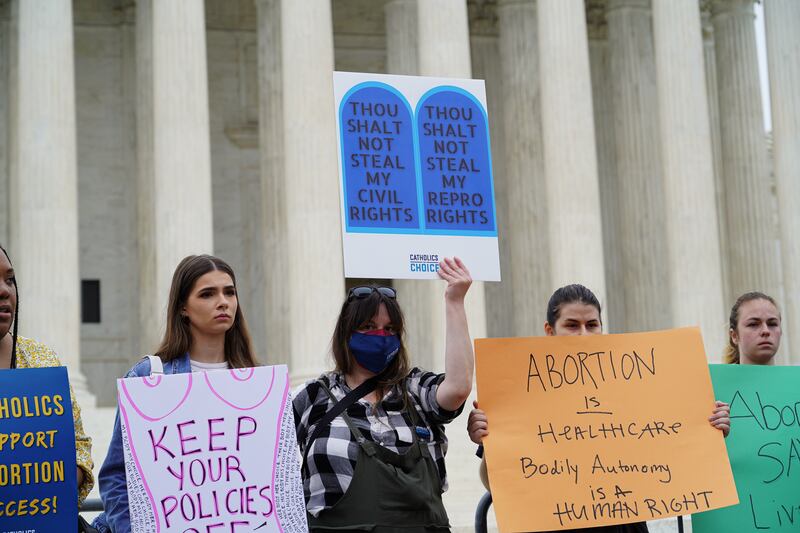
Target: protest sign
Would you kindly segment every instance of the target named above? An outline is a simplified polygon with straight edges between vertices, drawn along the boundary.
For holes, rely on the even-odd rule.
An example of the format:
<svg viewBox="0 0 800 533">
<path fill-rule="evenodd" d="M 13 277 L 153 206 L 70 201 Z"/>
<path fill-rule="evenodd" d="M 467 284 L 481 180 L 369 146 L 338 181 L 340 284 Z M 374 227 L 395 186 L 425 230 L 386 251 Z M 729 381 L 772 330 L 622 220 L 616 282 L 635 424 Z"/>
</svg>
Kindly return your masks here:
<svg viewBox="0 0 800 533">
<path fill-rule="evenodd" d="M 484 81 L 334 72 L 334 86 L 339 150 L 343 246 L 346 276 L 403 279 L 437 279 L 438 261 L 444 257 L 457 255 L 467 264 L 474 279 L 500 281 L 496 217 Z"/>
<path fill-rule="evenodd" d="M 0 372 L 0 472 L 0 532 L 22 531 L 34 533 L 42 533 L 62 530 L 66 524 L 77 525 L 77 470 L 73 415 L 66 367 L 20 369 Z"/>
<path fill-rule="evenodd" d="M 708 419 L 715 405 L 700 332 L 696 327 L 665 331 L 619 335 L 567 336 L 476 340 L 477 380 L 480 406 L 487 414 L 490 434 L 483 440 L 499 530 L 506 532 L 555 530 L 644 521 L 736 504 L 737 498 L 721 432 L 710 426 Z"/>
<path fill-rule="evenodd" d="M 739 505 L 694 515 L 692 519 L 694 533 L 714 533 L 722 531 L 734 531 L 741 533 L 761 531 L 792 532 L 800 531 L 800 367 L 772 367 L 748 365 L 711 365 L 711 374 L 716 398 L 731 404 L 731 431 L 726 442 L 740 501 Z"/>
<path fill-rule="evenodd" d="M 306 511 L 300 475 L 287 367 L 275 366 L 122 379 L 118 380 L 120 419 L 125 457 L 132 532 L 232 533 L 248 531 L 271 532 L 307 532 Z"/>
</svg>

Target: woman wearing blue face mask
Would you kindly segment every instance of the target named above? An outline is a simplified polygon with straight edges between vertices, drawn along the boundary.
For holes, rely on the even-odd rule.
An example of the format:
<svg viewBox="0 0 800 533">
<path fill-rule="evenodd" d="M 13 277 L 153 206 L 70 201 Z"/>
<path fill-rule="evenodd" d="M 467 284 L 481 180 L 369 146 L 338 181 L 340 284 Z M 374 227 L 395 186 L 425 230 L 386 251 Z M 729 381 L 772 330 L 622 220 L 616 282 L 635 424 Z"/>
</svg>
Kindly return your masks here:
<svg viewBox="0 0 800 533">
<path fill-rule="evenodd" d="M 441 496 L 446 487 L 444 456 L 447 444 L 443 426 L 459 415 L 471 390 L 474 360 L 464 307 L 464 298 L 471 283 L 469 272 L 458 258 L 441 261 L 439 274 L 447 283 L 445 294 L 446 321 L 445 374 L 437 374 L 410 367 L 403 341 L 403 318 L 394 289 L 388 287 L 364 286 L 351 289 L 342 307 L 332 339 L 335 369 L 303 385 L 293 399 L 297 435 L 303 455 L 303 478 L 310 531 L 372 531 L 376 533 L 450 531 Z"/>
</svg>

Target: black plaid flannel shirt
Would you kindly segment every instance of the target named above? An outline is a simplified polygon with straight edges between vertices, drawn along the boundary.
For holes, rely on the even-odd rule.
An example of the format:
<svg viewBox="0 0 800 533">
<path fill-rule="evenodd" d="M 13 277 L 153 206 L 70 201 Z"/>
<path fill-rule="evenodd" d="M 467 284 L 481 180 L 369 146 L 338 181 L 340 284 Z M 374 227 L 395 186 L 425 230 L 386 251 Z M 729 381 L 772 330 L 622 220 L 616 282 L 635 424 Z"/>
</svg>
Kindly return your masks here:
<svg viewBox="0 0 800 533">
<path fill-rule="evenodd" d="M 303 471 L 303 483 L 308 512 L 315 516 L 325 509 L 333 506 L 346 492 L 352 479 L 358 454 L 358 446 L 342 417 L 338 415 L 311 445 Z M 363 437 L 398 453 L 404 453 L 412 443 L 413 422 L 402 410 L 402 391 L 395 386 L 375 408 L 362 398 L 346 410 Z M 463 409 L 463 405 L 456 411 L 446 411 L 437 404 L 436 391 L 444 376 L 414 368 L 406 378 L 406 387 L 413 404 L 430 434 L 428 438 L 421 437 L 437 466 L 443 491 L 448 489 L 444 457 L 448 448 L 443 425 L 457 417 Z M 293 405 L 298 442 L 303 453 L 317 423 L 334 404 L 316 380 L 312 380 L 299 387 L 293 395 Z M 329 371 L 320 377 L 339 401 L 351 390 L 340 375 Z"/>
</svg>

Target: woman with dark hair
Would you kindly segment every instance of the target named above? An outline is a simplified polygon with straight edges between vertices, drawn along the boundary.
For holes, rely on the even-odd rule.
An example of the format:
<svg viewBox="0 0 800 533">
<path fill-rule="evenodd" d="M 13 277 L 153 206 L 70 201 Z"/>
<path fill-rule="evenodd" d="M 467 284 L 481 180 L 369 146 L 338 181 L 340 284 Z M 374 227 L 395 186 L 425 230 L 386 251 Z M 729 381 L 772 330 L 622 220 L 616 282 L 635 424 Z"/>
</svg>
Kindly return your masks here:
<svg viewBox="0 0 800 533">
<path fill-rule="evenodd" d="M 127 378 L 151 375 L 151 362 L 161 367 L 164 375 L 220 369 L 253 367 L 258 364 L 254 357 L 248 330 L 238 298 L 235 276 L 230 266 L 220 258 L 208 255 L 193 255 L 183 259 L 176 268 L 172 279 L 167 310 L 166 332 L 154 357 L 144 357 L 123 377 Z M 118 412 L 108 452 L 99 474 L 98 479 L 105 512 L 96 519 L 94 525 L 101 532 L 127 533 L 131 531 L 123 447 Z"/>
<path fill-rule="evenodd" d="M 18 318 L 19 290 L 14 269 L 7 251 L 0 245 L 0 319 L 0 369 L 57 367 L 62 365 L 54 351 L 44 344 L 18 335 Z M 81 416 L 81 411 L 75 399 L 75 395 L 70 387 L 76 449 L 78 500 L 80 506 L 95 483 L 92 472 L 93 464 L 91 457 L 91 440 L 84 432 Z"/>
<path fill-rule="evenodd" d="M 731 364 L 773 365 L 775 355 L 779 348 L 782 334 L 781 323 L 781 315 L 775 300 L 766 294 L 759 292 L 748 292 L 740 296 L 733 305 L 729 319 L 729 341 L 723 356 L 723 363 Z"/>
<path fill-rule="evenodd" d="M 592 291 L 580 284 L 572 284 L 557 289 L 550 298 L 547 307 L 547 317 L 544 326 L 544 331 L 547 336 L 590 335 L 602 334 L 601 305 Z M 486 415 L 474 402 L 474 408 L 469 415 L 467 429 L 471 440 L 480 445 L 483 438 L 488 435 L 488 423 Z M 648 530 L 645 522 L 577 529 L 570 531 L 616 533 L 646 533 Z M 722 431 L 726 437 L 730 429 L 729 405 L 717 401 L 709 421 L 712 426 Z M 481 460 L 480 477 L 486 489 L 490 490 L 485 458 Z"/>
<path fill-rule="evenodd" d="M 447 447 L 444 426 L 459 414 L 471 390 L 474 361 L 463 301 L 471 283 L 469 271 L 458 258 L 442 260 L 438 275 L 448 283 L 445 292 L 445 374 L 436 374 L 415 368 L 411 369 L 403 340 L 405 332 L 402 314 L 394 288 L 362 285 L 351 289 L 340 310 L 331 345 L 336 368 L 301 386 L 293 400 L 297 436 L 303 456 L 302 472 L 310 531 L 371 531 L 375 533 L 449 531 L 449 522 L 440 496 L 447 487 L 444 457 Z"/>
</svg>

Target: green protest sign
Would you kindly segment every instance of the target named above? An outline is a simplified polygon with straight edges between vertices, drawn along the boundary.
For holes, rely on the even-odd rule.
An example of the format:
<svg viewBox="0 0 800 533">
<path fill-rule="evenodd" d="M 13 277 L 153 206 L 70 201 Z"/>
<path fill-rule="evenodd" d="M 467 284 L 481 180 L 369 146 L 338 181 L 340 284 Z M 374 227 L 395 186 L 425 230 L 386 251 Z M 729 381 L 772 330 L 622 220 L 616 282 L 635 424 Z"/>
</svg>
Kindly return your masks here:
<svg viewBox="0 0 800 533">
<path fill-rule="evenodd" d="M 694 533 L 715 533 L 723 531 L 750 532 L 762 531 L 791 532 L 800 531 L 800 367 L 774 367 L 739 365 L 710 365 L 711 375 L 716 398 L 731 404 L 731 432 L 726 442 L 740 501 L 738 505 L 693 515 L 692 521 Z"/>
</svg>

